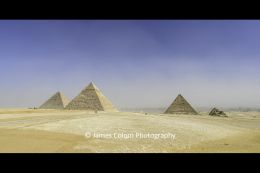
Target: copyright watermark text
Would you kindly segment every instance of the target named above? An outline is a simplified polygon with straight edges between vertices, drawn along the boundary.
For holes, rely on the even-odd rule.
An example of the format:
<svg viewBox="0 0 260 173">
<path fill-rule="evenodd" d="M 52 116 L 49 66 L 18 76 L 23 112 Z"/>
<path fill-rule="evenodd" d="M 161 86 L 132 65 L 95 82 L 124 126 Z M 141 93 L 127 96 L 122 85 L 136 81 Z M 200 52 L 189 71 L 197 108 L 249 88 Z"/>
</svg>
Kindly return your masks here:
<svg viewBox="0 0 260 173">
<path fill-rule="evenodd" d="M 133 139 L 155 139 L 153 140 L 162 139 L 173 139 L 173 141 L 176 137 L 176 135 L 172 133 L 142 133 L 138 132 L 132 133 L 102 133 L 86 132 L 85 135 L 86 138 L 106 139 L 126 139 L 124 140 Z"/>
</svg>

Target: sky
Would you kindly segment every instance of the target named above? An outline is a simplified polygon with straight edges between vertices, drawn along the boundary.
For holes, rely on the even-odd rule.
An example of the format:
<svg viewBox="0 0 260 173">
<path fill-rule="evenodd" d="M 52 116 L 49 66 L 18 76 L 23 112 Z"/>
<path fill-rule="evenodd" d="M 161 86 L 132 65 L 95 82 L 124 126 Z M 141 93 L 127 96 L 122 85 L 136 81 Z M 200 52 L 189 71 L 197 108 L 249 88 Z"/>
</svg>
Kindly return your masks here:
<svg viewBox="0 0 260 173">
<path fill-rule="evenodd" d="M 224 107 L 260 107 L 260 21 L 255 20 L 117 20 L 0 20 L 0 107 L 37 107 L 59 90 L 71 99 L 78 95 L 92 80 L 97 86 L 112 102 L 117 108 L 132 108 L 145 107 L 149 108 L 168 107 L 178 94 L 182 94 L 194 107 L 211 107 L 215 106 Z"/>
</svg>

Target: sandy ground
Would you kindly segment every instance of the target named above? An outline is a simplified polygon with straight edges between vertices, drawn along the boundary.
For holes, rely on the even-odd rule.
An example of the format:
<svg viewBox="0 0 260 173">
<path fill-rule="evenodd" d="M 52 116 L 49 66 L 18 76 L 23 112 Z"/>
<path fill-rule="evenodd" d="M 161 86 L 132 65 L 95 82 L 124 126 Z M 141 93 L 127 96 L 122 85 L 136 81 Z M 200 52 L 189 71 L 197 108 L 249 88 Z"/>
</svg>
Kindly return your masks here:
<svg viewBox="0 0 260 173">
<path fill-rule="evenodd" d="M 109 152 L 121 153 L 134 152 L 157 152 L 232 152 L 260 152 L 260 112 L 227 112 L 228 118 L 206 116 L 206 112 L 199 115 L 175 115 L 149 114 L 124 112 L 108 113 L 95 113 L 83 111 L 36 110 L 22 109 L 0 109 L 0 152 L 79 152 L 100 152 L 104 153 Z M 150 134 L 149 138 L 142 135 Z"/>
</svg>

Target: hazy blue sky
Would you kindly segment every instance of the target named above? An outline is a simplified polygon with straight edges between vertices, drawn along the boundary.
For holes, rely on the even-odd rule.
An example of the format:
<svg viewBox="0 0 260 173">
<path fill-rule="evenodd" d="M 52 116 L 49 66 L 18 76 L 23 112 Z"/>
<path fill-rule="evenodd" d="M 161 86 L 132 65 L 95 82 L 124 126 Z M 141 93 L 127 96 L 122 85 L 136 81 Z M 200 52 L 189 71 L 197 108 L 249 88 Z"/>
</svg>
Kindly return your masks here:
<svg viewBox="0 0 260 173">
<path fill-rule="evenodd" d="M 65 20 L 59 21 L 35 20 L 31 21 L 1 20 L 0 25 L 0 107 L 27 107 L 38 106 L 57 91 L 61 91 L 70 98 L 74 97 L 92 80 L 118 108 L 129 107 L 167 107 L 180 92 L 193 106 L 235 106 L 260 107 L 260 21 L 216 21 L 198 20 L 191 21 L 187 20 L 139 21 L 109 21 L 79 20 L 71 21 Z"/>
</svg>

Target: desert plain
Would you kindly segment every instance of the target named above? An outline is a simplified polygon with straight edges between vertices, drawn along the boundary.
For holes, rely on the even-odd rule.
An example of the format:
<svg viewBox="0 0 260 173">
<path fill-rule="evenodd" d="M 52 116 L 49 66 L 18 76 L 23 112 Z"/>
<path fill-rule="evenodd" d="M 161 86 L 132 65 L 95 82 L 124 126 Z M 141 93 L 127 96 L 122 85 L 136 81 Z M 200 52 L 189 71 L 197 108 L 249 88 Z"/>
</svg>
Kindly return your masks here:
<svg viewBox="0 0 260 173">
<path fill-rule="evenodd" d="M 220 153 L 232 152 L 239 153 L 256 153 L 260 153 L 260 112 L 226 112 L 229 117 L 215 117 L 207 115 L 207 112 L 201 112 L 197 115 L 166 114 L 134 112 L 93 112 L 73 110 L 15 109 L 0 109 L 0 152 L 5 153 Z M 129 134 L 138 134 L 164 134 L 164 136 L 141 137 L 131 136 Z M 169 138 L 168 134 L 174 135 Z"/>
</svg>

